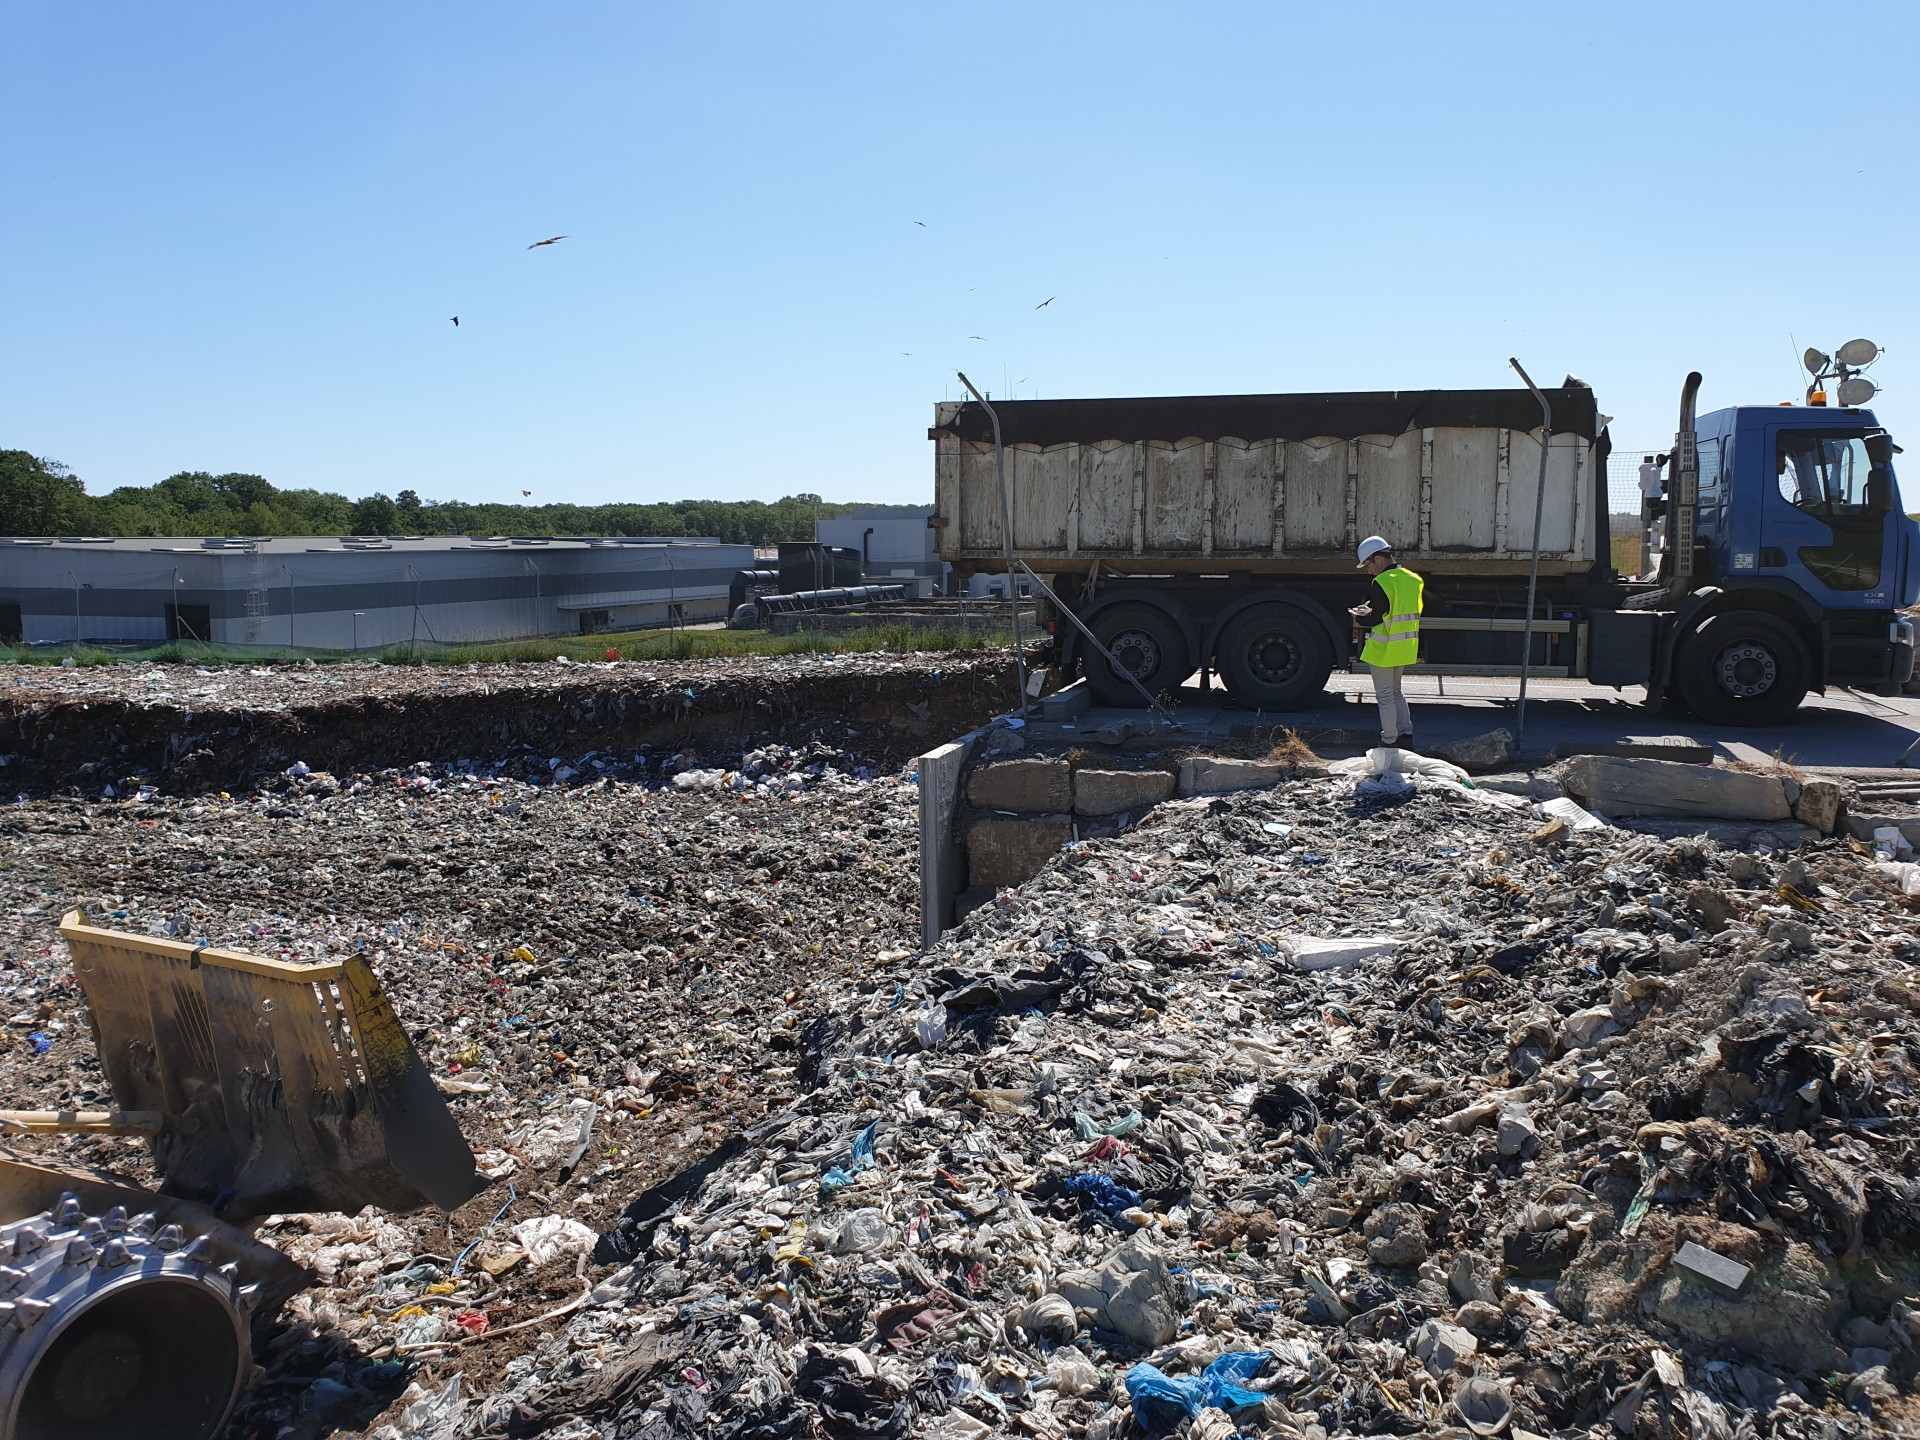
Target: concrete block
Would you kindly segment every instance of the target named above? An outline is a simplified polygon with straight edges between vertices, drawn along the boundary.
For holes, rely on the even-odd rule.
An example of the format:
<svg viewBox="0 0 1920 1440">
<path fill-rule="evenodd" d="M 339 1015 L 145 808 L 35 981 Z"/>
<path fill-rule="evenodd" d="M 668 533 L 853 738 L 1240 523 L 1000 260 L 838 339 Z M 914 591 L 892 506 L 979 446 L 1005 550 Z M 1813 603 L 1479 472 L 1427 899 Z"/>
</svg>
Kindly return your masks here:
<svg viewBox="0 0 1920 1440">
<path fill-rule="evenodd" d="M 1284 765 L 1253 761 L 1195 756 L 1183 762 L 1179 776 L 1178 791 L 1181 796 L 1204 795 L 1270 787 L 1285 778 L 1287 771 Z"/>
<path fill-rule="evenodd" d="M 1803 824 L 1809 825 L 1825 834 L 1831 834 L 1836 827 L 1845 792 L 1839 783 L 1831 779 L 1815 778 L 1805 782 L 1793 807 L 1794 817 Z"/>
<path fill-rule="evenodd" d="M 920 906 L 923 949 L 936 945 L 943 929 L 953 923 L 955 898 L 964 886 L 963 867 L 953 833 L 953 820 L 957 809 L 959 780 L 975 740 L 971 735 L 918 757 L 920 884 Z"/>
<path fill-rule="evenodd" d="M 1848 813 L 1845 818 L 1846 832 L 1855 838 L 1871 843 L 1874 831 L 1879 828 L 1890 827 L 1899 829 L 1910 845 L 1920 848 L 1920 816 L 1895 816 L 1883 814 L 1862 814 Z"/>
<path fill-rule="evenodd" d="M 1570 793 L 1583 798 L 1591 809 L 1607 816 L 1700 817 L 1761 821 L 1790 821 L 1791 811 L 1782 777 L 1657 760 L 1579 756 L 1565 763 L 1559 779 Z"/>
<path fill-rule="evenodd" d="M 970 803 L 979 807 L 1026 812 L 1055 813 L 1069 811 L 1072 805 L 1070 767 L 1066 759 L 1034 758 L 992 763 L 975 770 L 969 778 L 967 792 Z"/>
<path fill-rule="evenodd" d="M 1702 765 L 1710 764 L 1715 756 L 1712 747 L 1683 736 L 1664 737 L 1631 737 L 1615 742 L 1564 742 L 1553 752 L 1560 758 L 1594 756 L 1667 760 L 1676 763 Z"/>
<path fill-rule="evenodd" d="M 1018 886 L 1039 872 L 1071 837 L 1071 826 L 1067 820 L 988 820 L 973 825 L 966 834 L 969 879 L 972 887 L 998 888 Z"/>
<path fill-rule="evenodd" d="M 1105 816 L 1125 811 L 1136 815 L 1172 795 L 1176 777 L 1164 771 L 1118 771 L 1081 769 L 1073 776 L 1073 807 L 1076 814 L 1087 816 Z"/>
<path fill-rule="evenodd" d="M 1053 694 L 1043 697 L 1040 703 L 1041 719 L 1048 722 L 1073 720 L 1090 709 L 1093 698 L 1092 692 L 1083 678 Z"/>
</svg>

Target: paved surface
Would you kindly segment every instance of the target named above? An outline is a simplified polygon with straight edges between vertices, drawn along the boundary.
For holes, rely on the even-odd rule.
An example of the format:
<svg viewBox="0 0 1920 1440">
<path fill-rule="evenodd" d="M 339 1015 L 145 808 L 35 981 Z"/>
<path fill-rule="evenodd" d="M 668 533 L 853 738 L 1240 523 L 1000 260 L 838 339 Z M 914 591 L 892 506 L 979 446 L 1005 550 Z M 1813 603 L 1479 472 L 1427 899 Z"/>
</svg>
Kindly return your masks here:
<svg viewBox="0 0 1920 1440">
<path fill-rule="evenodd" d="M 1563 742 L 1610 742 L 1649 737 L 1684 737 L 1709 746 L 1728 760 L 1761 761 L 1777 751 L 1797 765 L 1823 767 L 1883 767 L 1896 765 L 1920 735 L 1920 696 L 1881 697 L 1841 689 L 1810 698 L 1783 724 L 1754 729 L 1705 725 L 1684 714 L 1649 712 L 1642 688 L 1597 689 L 1576 681 L 1548 680 L 1530 682 L 1522 756 L 1543 759 Z M 1217 688 L 1204 693 L 1191 681 L 1182 691 L 1173 739 L 1228 738 L 1277 725 L 1308 731 L 1349 731 L 1358 737 L 1378 734 L 1378 714 L 1367 677 L 1336 671 L 1320 704 L 1308 710 L 1264 714 L 1240 707 Z M 1516 732 L 1517 680 L 1410 677 L 1405 684 L 1419 744 L 1425 749 L 1501 727 Z M 1133 718 L 1144 732 L 1152 719 L 1146 710 L 1092 709 L 1073 723 L 1073 729 L 1035 722 L 1035 738 L 1068 737 L 1118 718 Z"/>
</svg>

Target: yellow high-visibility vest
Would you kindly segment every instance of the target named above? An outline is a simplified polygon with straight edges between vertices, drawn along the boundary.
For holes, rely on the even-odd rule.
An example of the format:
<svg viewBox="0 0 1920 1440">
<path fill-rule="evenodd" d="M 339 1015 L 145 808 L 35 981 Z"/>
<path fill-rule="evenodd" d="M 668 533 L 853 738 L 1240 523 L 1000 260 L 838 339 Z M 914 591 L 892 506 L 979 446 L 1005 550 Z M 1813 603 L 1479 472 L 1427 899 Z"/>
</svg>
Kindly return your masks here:
<svg viewBox="0 0 1920 1440">
<path fill-rule="evenodd" d="M 1401 667 L 1415 664 L 1418 658 L 1419 619 L 1423 609 L 1424 582 L 1418 574 L 1397 565 L 1375 577 L 1387 597 L 1390 613 L 1370 629 L 1361 656 L 1363 664 L 1384 667 Z"/>
</svg>

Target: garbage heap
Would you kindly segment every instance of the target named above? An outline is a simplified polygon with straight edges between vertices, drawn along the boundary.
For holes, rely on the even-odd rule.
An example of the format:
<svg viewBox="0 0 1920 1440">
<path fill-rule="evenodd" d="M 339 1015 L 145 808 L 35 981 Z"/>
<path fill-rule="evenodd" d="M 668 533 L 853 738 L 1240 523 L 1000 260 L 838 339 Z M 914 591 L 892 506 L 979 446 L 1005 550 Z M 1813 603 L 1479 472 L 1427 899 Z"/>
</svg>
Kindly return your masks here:
<svg viewBox="0 0 1920 1440">
<path fill-rule="evenodd" d="M 1543 817 L 1525 800 L 1422 775 L 1330 777 L 1165 804 L 1119 836 L 1072 845 L 1033 880 L 975 912 L 931 954 L 845 977 L 798 1029 L 798 1098 L 632 1201 L 593 1251 L 587 1300 L 485 1385 L 464 1384 L 454 1352 L 383 1435 L 669 1437 L 1085 1436 L 1467 1432 L 1484 1436 L 1599 1431 L 1631 1436 L 1835 1435 L 1910 1423 L 1920 1310 L 1916 1261 L 1914 905 L 1868 847 L 1841 836 L 1787 854 L 1742 852 Z"/>
</svg>

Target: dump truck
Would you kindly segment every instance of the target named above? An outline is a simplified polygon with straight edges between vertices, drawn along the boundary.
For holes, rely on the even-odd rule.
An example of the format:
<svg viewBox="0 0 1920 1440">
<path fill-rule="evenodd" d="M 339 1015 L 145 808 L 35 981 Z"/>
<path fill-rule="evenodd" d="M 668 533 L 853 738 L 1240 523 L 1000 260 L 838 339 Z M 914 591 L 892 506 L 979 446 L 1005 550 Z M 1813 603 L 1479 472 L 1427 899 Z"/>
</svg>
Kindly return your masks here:
<svg viewBox="0 0 1920 1440">
<path fill-rule="evenodd" d="M 1108 704 L 1133 707 L 1202 671 L 1218 674 L 1239 703 L 1266 712 L 1308 707 L 1358 650 L 1349 608 L 1367 597 L 1354 557 L 1360 539 L 1379 534 L 1427 581 L 1417 674 L 1515 676 L 1562 677 L 1607 687 L 1645 686 L 1650 706 L 1676 699 L 1709 724 L 1771 724 L 1829 686 L 1895 693 L 1914 674 L 1913 626 L 1897 612 L 1920 599 L 1920 529 L 1899 504 L 1892 436 L 1860 405 L 1828 407 L 1816 389 L 1805 404 L 1736 406 L 1695 417 L 1699 374 L 1684 383 L 1676 437 L 1664 468 L 1666 545 L 1656 574 L 1623 576 L 1611 560 L 1608 490 L 1611 438 L 1592 389 L 1574 379 L 1553 388 L 940 403 L 934 423 L 937 550 L 960 577 L 1024 566 L 1045 580 L 1081 625 L 1053 617 L 1060 661 Z"/>
</svg>

